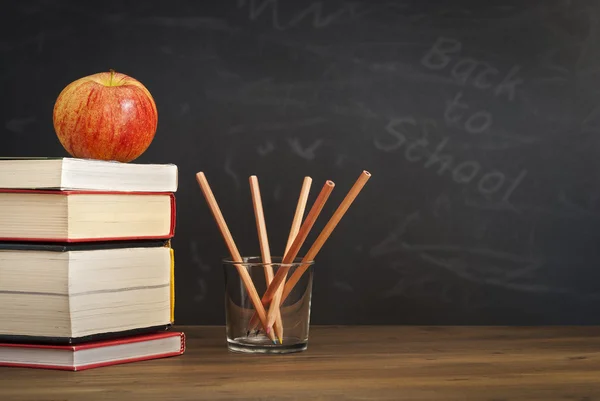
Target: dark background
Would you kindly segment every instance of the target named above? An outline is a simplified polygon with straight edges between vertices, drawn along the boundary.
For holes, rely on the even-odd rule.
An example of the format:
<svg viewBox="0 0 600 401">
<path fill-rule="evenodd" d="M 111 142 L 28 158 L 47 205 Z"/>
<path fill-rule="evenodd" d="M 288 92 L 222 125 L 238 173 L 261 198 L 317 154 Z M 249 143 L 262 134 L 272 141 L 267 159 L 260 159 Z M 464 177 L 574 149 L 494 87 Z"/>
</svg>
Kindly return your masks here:
<svg viewBox="0 0 600 401">
<path fill-rule="evenodd" d="M 282 253 L 303 176 L 310 175 L 314 180 L 309 206 L 327 178 L 337 185 L 307 244 L 311 243 L 363 168 L 374 175 L 317 257 L 312 323 L 406 324 L 600 324 L 600 253 L 599 163 L 600 91 L 600 5 L 593 1 L 365 1 L 361 2 L 268 0 L 206 1 L 27 1 L 3 2 L 0 18 L 1 156 L 66 156 L 52 128 L 52 109 L 58 93 L 72 80 L 111 68 L 137 78 L 153 93 L 160 116 L 155 141 L 137 163 L 177 163 L 180 174 L 177 229 L 173 244 L 176 254 L 176 321 L 180 324 L 223 324 L 223 277 L 220 261 L 227 251 L 194 177 L 199 170 L 206 173 L 242 254 L 258 255 L 259 251 L 248 183 L 251 173 L 259 176 L 273 254 Z"/>
</svg>

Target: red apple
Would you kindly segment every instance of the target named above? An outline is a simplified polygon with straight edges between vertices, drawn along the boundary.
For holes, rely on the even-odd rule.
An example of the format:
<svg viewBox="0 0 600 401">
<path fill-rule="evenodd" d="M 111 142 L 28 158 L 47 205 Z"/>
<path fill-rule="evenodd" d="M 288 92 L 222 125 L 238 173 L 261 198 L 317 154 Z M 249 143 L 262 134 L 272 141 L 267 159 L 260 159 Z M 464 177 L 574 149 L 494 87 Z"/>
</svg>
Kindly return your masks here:
<svg viewBox="0 0 600 401">
<path fill-rule="evenodd" d="M 115 72 L 111 70 L 84 77 L 74 81 L 65 87 L 59 95 L 54 106 L 53 117 L 54 128 L 60 142 L 67 152 L 74 157 L 125 162 L 134 160 L 146 151 L 155 136 L 158 120 L 157 109 L 153 98 L 147 88 L 137 80 L 124 74 Z"/>
</svg>

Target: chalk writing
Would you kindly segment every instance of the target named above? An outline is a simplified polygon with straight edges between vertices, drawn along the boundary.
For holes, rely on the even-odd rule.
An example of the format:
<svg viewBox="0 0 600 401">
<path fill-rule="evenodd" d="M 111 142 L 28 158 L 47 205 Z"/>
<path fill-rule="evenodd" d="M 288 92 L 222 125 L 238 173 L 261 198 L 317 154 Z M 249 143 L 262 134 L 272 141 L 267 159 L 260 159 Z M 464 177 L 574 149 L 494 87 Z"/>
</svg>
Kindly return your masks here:
<svg viewBox="0 0 600 401">
<path fill-rule="evenodd" d="M 390 266 L 397 274 L 396 283 L 389 289 L 384 291 L 382 295 L 384 299 L 401 297 L 410 299 L 434 301 L 447 304 L 453 304 L 472 309 L 481 308 L 486 306 L 485 299 L 478 290 L 460 283 L 455 280 L 450 280 L 442 275 L 433 272 L 431 268 L 425 269 L 397 261 L 393 261 Z"/>
<path fill-rule="evenodd" d="M 370 251 L 370 256 L 372 257 L 381 256 L 403 250 L 401 242 L 401 239 L 406 232 L 409 226 L 420 219 L 420 212 L 416 211 L 405 216 L 393 231 L 392 231 L 378 244 L 373 246 Z"/>
<path fill-rule="evenodd" d="M 482 269 L 482 264 L 477 264 L 471 265 L 455 258 L 444 258 L 425 253 L 420 254 L 422 259 L 436 265 L 444 268 L 462 278 L 473 282 L 491 285 L 507 289 L 533 293 L 552 293 L 572 296 L 577 298 L 593 296 L 595 294 L 581 294 L 571 289 L 558 286 L 550 286 L 535 280 L 526 281 L 522 280 L 521 274 L 510 274 L 510 270 L 497 268 L 492 271 L 490 268 Z M 524 267 L 528 275 L 541 268 L 542 264 L 538 262 Z M 521 279 L 521 281 L 512 281 L 516 278 Z M 520 273 L 523 267 L 516 270 Z"/>
<path fill-rule="evenodd" d="M 377 149 L 386 152 L 395 152 L 404 147 L 403 157 L 410 163 L 419 163 L 426 169 L 432 168 L 437 170 L 437 174 L 441 176 L 448 172 L 453 181 L 459 184 L 467 185 L 473 182 L 476 190 L 483 196 L 491 196 L 498 193 L 502 188 L 501 199 L 508 202 L 511 196 L 527 175 L 527 170 L 521 170 L 514 178 L 510 178 L 504 173 L 498 170 L 483 172 L 480 162 L 474 160 L 458 161 L 455 156 L 445 150 L 451 139 L 446 135 L 435 145 L 429 135 L 431 127 L 435 127 L 435 121 L 427 120 L 419 124 L 414 117 L 408 116 L 390 119 L 385 129 L 392 141 L 385 141 L 375 138 L 374 144 Z M 414 133 L 420 127 L 421 137 L 414 138 Z"/>
<path fill-rule="evenodd" d="M 292 138 L 288 138 L 288 142 L 293 152 L 299 156 L 307 160 L 312 160 L 316 157 L 315 152 L 321 145 L 324 141 L 322 139 L 318 139 L 309 146 L 305 148 L 303 148 L 298 139 Z"/>
<path fill-rule="evenodd" d="M 514 100 L 518 87 L 523 84 L 524 80 L 517 76 L 521 66 L 515 65 L 499 81 L 500 71 L 486 62 L 467 57 L 457 57 L 462 49 L 462 43 L 456 39 L 443 37 L 438 37 L 436 41 L 429 50 L 421 59 L 421 64 L 428 69 L 438 71 L 442 71 L 454 63 L 450 71 L 450 75 L 457 84 L 464 85 L 470 82 L 471 86 L 483 90 L 491 90 L 495 96 L 499 96 L 504 95 L 510 101 Z"/>
<path fill-rule="evenodd" d="M 229 32 L 233 32 L 237 29 L 232 27 L 224 20 L 212 17 L 176 17 L 155 16 L 151 17 L 140 17 L 133 20 L 134 23 L 164 27 L 174 27 L 193 30 L 196 29 L 202 29 Z M 113 16 L 108 15 L 109 22 L 121 22 L 121 18 L 114 19 Z"/>
<path fill-rule="evenodd" d="M 493 119 L 491 113 L 485 110 L 481 110 L 467 114 L 465 110 L 469 109 L 469 105 L 461 100 L 463 93 L 459 91 L 452 100 L 447 102 L 444 114 L 444 121 L 449 126 L 453 126 L 463 125 L 466 131 L 473 134 L 478 134 L 487 132 L 492 125 Z"/>
<path fill-rule="evenodd" d="M 401 240 L 399 244 L 403 251 L 408 252 L 435 252 L 461 254 L 469 254 L 491 259 L 506 261 L 515 263 L 530 264 L 532 263 L 537 264 L 541 262 L 538 258 L 532 259 L 532 258 L 510 253 L 482 247 L 457 246 L 453 245 L 433 244 L 410 244 Z"/>
<path fill-rule="evenodd" d="M 238 9 L 248 6 L 248 18 L 253 21 L 270 12 L 270 18 L 274 29 L 279 30 L 284 30 L 292 28 L 307 20 L 312 16 L 312 27 L 317 29 L 326 27 L 335 22 L 346 22 L 353 19 L 358 15 L 357 10 L 359 4 L 355 2 L 349 3 L 345 3 L 338 9 L 327 14 L 324 10 L 323 2 L 319 1 L 312 2 L 305 8 L 294 13 L 286 23 L 283 22 L 282 14 L 279 9 L 279 0 L 241 0 L 237 2 Z"/>
<path fill-rule="evenodd" d="M 260 145 L 257 147 L 257 151 L 260 156 L 263 157 L 272 152 L 275 148 L 275 147 L 271 141 L 267 141 L 266 144 L 262 145 Z"/>
</svg>

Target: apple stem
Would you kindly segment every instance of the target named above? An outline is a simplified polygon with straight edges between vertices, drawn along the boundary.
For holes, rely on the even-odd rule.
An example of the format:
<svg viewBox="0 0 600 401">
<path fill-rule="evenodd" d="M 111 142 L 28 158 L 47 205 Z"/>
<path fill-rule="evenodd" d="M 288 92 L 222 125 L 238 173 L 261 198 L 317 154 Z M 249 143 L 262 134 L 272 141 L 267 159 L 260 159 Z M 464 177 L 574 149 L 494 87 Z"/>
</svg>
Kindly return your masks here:
<svg viewBox="0 0 600 401">
<path fill-rule="evenodd" d="M 115 71 L 114 69 L 110 69 L 110 74 L 111 72 L 109 86 L 112 86 L 113 80 L 113 78 Z"/>
</svg>

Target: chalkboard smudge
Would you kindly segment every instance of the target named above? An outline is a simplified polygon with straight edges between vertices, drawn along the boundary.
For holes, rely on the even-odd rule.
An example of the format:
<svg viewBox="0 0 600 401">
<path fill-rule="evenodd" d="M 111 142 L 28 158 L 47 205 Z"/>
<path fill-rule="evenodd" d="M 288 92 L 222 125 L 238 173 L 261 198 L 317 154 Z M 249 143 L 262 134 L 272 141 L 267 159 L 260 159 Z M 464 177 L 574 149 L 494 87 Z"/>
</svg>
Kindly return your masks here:
<svg viewBox="0 0 600 401">
<path fill-rule="evenodd" d="M 274 200 L 277 201 L 281 200 L 282 196 L 282 193 L 283 189 L 280 184 L 275 189 L 273 195 Z"/>
<path fill-rule="evenodd" d="M 333 282 L 334 287 L 344 292 L 354 292 L 354 288 L 349 283 L 341 281 L 337 281 L 337 280 Z"/>
<path fill-rule="evenodd" d="M 432 204 L 433 210 L 433 215 L 439 218 L 441 210 L 442 211 L 450 211 L 451 209 L 451 201 L 447 194 L 440 194 L 434 201 Z"/>
<path fill-rule="evenodd" d="M 266 156 L 267 155 L 272 152 L 275 148 L 274 144 L 270 141 L 267 141 L 266 144 L 262 144 L 257 146 L 257 153 L 262 157 Z"/>
<path fill-rule="evenodd" d="M 235 186 L 238 191 L 241 187 L 239 179 L 237 174 L 232 168 L 232 164 L 233 158 L 231 154 L 228 154 L 226 158 L 224 169 L 227 174 L 233 179 Z"/>
<path fill-rule="evenodd" d="M 486 248 L 482 248 L 450 245 L 438 244 L 409 244 L 403 241 L 400 244 L 401 250 L 409 252 L 421 252 L 425 251 L 432 252 L 439 252 L 459 254 L 465 253 L 498 260 L 502 260 L 517 263 L 540 263 L 539 259 L 522 256 L 506 252 L 494 250 Z"/>
<path fill-rule="evenodd" d="M 370 253 L 370 257 L 377 257 L 403 250 L 403 249 L 400 243 L 400 239 L 406 232 L 410 224 L 420 219 L 420 212 L 416 211 L 407 215 L 398 225 L 383 241 L 371 248 Z"/>
<path fill-rule="evenodd" d="M 207 284 L 205 280 L 200 278 L 198 279 L 197 280 L 197 284 L 198 288 L 196 293 L 195 293 L 193 298 L 194 302 L 199 303 L 203 301 L 205 299 L 208 292 L 207 288 Z"/>
<path fill-rule="evenodd" d="M 180 113 L 179 111 L 180 116 L 186 114 L 190 111 L 190 107 L 189 103 L 183 103 L 181 104 L 180 105 Z"/>
<path fill-rule="evenodd" d="M 477 270 L 469 268 L 465 261 L 449 260 L 434 256 L 428 253 L 418 254 L 423 260 L 443 268 L 462 278 L 476 283 L 487 284 L 506 289 L 532 293 L 544 293 L 566 295 L 578 298 L 583 298 L 587 299 L 600 297 L 600 294 L 583 294 L 576 291 L 564 288 L 547 286 L 538 282 L 534 284 L 509 282 L 509 277 L 500 277 L 486 276 L 486 269 L 479 264 Z M 476 276 L 473 272 L 479 273 Z"/>
<path fill-rule="evenodd" d="M 582 216 L 583 217 L 589 217 L 600 218 L 600 212 L 596 212 L 585 208 L 567 199 L 566 195 L 562 190 L 559 194 L 558 199 L 559 203 L 565 206 L 572 212 Z"/>
<path fill-rule="evenodd" d="M 265 122 L 254 124 L 240 124 L 229 128 L 228 133 L 231 134 L 235 134 L 253 131 L 257 131 L 261 132 L 268 131 L 287 131 L 299 128 L 303 128 L 321 124 L 328 122 L 327 119 L 320 117 L 311 117 L 305 119 L 294 121 L 289 121 Z"/>
<path fill-rule="evenodd" d="M 200 256 L 200 254 L 198 244 L 196 240 L 192 240 L 191 242 L 190 240 L 190 249 L 191 257 L 192 261 L 198 269 L 202 272 L 208 272 L 211 270 L 211 266 L 208 265 L 203 262 Z"/>
<path fill-rule="evenodd" d="M 232 27 L 224 20 L 212 17 L 145 17 L 143 18 L 139 18 L 134 20 L 135 23 L 165 27 L 175 27 L 187 29 L 205 29 L 218 31 L 233 32 L 237 30 L 237 28 Z"/>
<path fill-rule="evenodd" d="M 299 156 L 306 160 L 312 160 L 316 158 L 315 152 L 321 145 L 324 141 L 321 139 L 319 139 L 314 142 L 307 148 L 303 148 L 298 139 L 294 138 L 288 138 L 288 142 L 293 152 Z"/>
<path fill-rule="evenodd" d="M 25 118 L 19 119 L 11 119 L 5 124 L 5 128 L 10 131 L 14 133 L 20 133 L 24 132 L 27 126 L 34 123 L 37 120 L 35 116 L 30 116 Z"/>
</svg>

